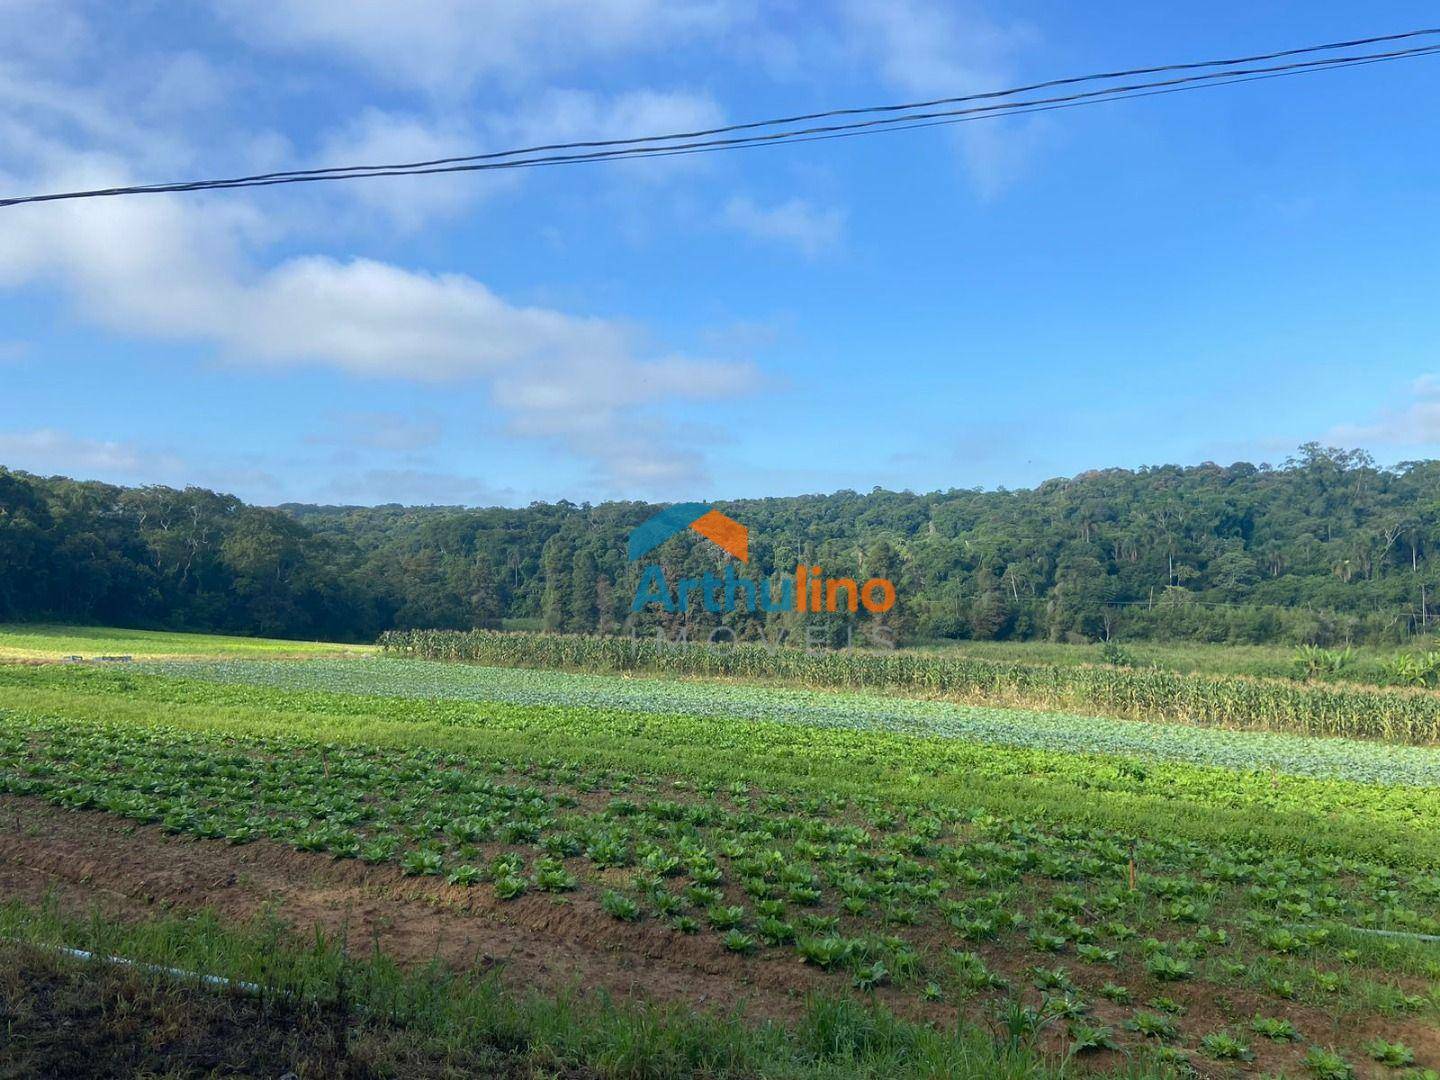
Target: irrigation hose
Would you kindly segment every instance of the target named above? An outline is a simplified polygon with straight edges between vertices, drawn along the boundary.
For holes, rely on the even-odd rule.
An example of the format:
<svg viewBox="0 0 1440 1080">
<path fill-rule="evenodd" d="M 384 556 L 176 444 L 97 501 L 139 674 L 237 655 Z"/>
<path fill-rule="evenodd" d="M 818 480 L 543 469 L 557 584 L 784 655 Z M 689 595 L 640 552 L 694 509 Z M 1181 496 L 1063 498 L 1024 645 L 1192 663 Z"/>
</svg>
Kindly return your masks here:
<svg viewBox="0 0 1440 1080">
<path fill-rule="evenodd" d="M 81 960 L 108 963 L 150 973 L 168 975 L 175 978 L 238 991 L 258 996 L 266 990 L 260 984 L 168 966 L 139 961 L 117 956 L 106 956 L 78 948 L 6 938 L 5 943 L 31 948 L 46 950 Z"/>
</svg>

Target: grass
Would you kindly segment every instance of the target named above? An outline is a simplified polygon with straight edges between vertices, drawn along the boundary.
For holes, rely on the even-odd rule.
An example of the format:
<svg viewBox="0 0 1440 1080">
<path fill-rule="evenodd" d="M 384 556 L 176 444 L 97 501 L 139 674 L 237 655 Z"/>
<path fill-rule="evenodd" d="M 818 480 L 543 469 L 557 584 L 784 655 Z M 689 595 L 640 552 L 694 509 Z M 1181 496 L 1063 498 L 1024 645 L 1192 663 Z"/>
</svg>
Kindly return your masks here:
<svg viewBox="0 0 1440 1080">
<path fill-rule="evenodd" d="M 294 656 L 348 656 L 374 651 L 371 646 L 180 632 L 33 623 L 0 623 L 0 659 L 60 659 L 70 655 L 131 655 L 137 658 L 224 658 Z M 1295 647 L 1286 645 L 1232 645 L 1188 642 L 1168 643 L 1128 641 L 1122 645 L 1135 665 L 1186 673 L 1284 678 L 1294 675 Z M 1015 642 L 966 641 L 921 644 L 905 651 L 929 655 L 972 657 L 993 662 L 1069 666 L 1102 665 L 1101 646 L 1037 641 Z M 1371 684 L 1383 682 L 1380 661 L 1405 648 L 1356 647 L 1352 664 L 1332 679 Z M 506 619 L 506 631 L 533 632 L 541 630 L 538 619 Z"/>
<path fill-rule="evenodd" d="M 0 660 L 59 660 L 71 656 L 85 657 L 128 655 L 136 659 L 280 657 L 336 657 L 362 655 L 375 651 L 374 646 L 337 644 L 235 636 L 50 624 L 0 623 Z"/>
<path fill-rule="evenodd" d="M 344 656 L 373 651 L 369 646 L 177 632 L 49 624 L 0 623 L 0 659 L 60 659 L 69 655 L 131 655 L 139 658 L 305 656 Z M 1187 673 L 1285 678 L 1294 674 L 1295 647 L 1287 645 L 1234 645 L 1186 642 L 1168 643 L 1127 641 L 1122 644 L 1135 665 Z M 1037 641 L 1017 642 L 962 641 L 924 644 L 905 651 L 942 656 L 966 656 L 994 662 L 1075 666 L 1103 664 L 1100 646 Z M 1383 681 L 1380 661 L 1404 648 L 1356 647 L 1352 664 L 1335 679 L 1374 684 Z M 540 630 L 539 619 L 506 619 L 505 630 L 523 632 Z"/>
<path fill-rule="evenodd" d="M 813 999 L 793 1029 L 733 1016 L 701 1016 L 682 1010 L 573 993 L 556 997 L 508 991 L 493 977 L 432 967 L 405 972 L 379 954 L 355 959 L 322 937 L 299 938 L 272 921 L 228 928 L 206 914 L 121 924 L 45 906 L 0 905 L 0 1000 L 8 1035 L 0 1044 L 0 1072 L 12 1076 L 225 1075 L 360 1077 L 556 1076 L 637 1080 L 689 1077 L 810 1080 L 948 1076 L 966 1080 L 1048 1080 L 1063 1074 L 1028 1047 L 1000 1047 L 983 1031 L 966 1026 L 944 1031 L 899 1020 L 882 1010 L 843 999 Z M 59 945 L 261 985 L 262 995 L 220 991 L 156 971 L 64 957 L 42 945 Z M 1120 1075 L 1137 1078 L 1164 1074 L 1132 1067 Z"/>
</svg>

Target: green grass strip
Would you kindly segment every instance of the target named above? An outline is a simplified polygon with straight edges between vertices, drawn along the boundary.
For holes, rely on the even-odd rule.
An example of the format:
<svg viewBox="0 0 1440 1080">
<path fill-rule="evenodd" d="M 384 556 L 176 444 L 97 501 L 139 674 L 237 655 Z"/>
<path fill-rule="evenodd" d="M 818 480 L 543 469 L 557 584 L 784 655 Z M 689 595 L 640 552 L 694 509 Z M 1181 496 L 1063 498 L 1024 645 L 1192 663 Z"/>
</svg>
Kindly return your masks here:
<svg viewBox="0 0 1440 1080">
<path fill-rule="evenodd" d="M 281 1015 L 309 1005 L 325 1009 L 332 1023 L 338 1009 L 351 1029 L 350 1040 L 387 1049 L 402 1062 L 411 1054 L 462 1060 L 483 1050 L 518 1074 L 527 1065 L 541 1074 L 598 1076 L 618 1080 L 666 1080 L 678 1077 L 873 1080 L 945 1076 L 965 1080 L 1048 1080 L 1069 1074 L 1059 1062 L 1047 1062 L 1027 1044 L 1000 1045 L 985 1031 L 967 1024 L 945 1030 L 904 1021 L 882 1009 L 849 999 L 816 997 L 806 1002 L 801 1019 L 791 1027 L 748 1020 L 740 1011 L 727 1015 L 696 1014 L 680 1007 L 615 1001 L 598 994 L 511 992 L 492 976 L 446 970 L 437 965 L 406 971 L 382 955 L 349 956 L 337 943 L 320 935 L 298 936 L 270 918 L 242 926 L 226 926 L 211 915 L 170 916 L 132 924 L 62 912 L 54 903 L 39 906 L 0 903 L 0 938 L 40 946 L 59 945 L 261 985 Z M 155 985 L 159 994 L 176 993 L 175 979 L 152 971 L 134 976 Z M 1136 1065 L 1106 1075 L 1139 1079 L 1167 1074 Z M 12 945 L 0 949 L 0 971 L 15 963 Z M 87 963 L 55 957 L 56 966 Z M 186 993 L 208 992 L 191 984 Z"/>
</svg>

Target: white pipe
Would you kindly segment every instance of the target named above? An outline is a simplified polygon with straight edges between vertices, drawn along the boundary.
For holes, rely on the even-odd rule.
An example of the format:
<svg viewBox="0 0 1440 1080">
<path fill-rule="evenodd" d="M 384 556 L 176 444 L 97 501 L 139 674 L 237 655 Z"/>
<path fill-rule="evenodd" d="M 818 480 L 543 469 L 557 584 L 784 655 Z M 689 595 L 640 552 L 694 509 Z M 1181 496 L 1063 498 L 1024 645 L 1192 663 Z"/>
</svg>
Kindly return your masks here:
<svg viewBox="0 0 1440 1080">
<path fill-rule="evenodd" d="M 1400 938 L 1431 942 L 1440 942 L 1440 935 L 1426 934 L 1415 932 L 1406 932 L 1343 926 L 1341 929 L 1357 933 Z"/>
<path fill-rule="evenodd" d="M 56 945 L 8 939 L 11 943 L 34 948 L 46 949 L 79 959 L 90 961 L 96 960 L 149 972 L 165 974 L 179 978 L 196 981 L 208 985 L 237 990 L 254 995 L 264 993 L 261 984 L 231 979 L 216 975 L 189 971 L 184 969 L 142 962 L 115 956 L 101 956 L 82 949 Z"/>
</svg>

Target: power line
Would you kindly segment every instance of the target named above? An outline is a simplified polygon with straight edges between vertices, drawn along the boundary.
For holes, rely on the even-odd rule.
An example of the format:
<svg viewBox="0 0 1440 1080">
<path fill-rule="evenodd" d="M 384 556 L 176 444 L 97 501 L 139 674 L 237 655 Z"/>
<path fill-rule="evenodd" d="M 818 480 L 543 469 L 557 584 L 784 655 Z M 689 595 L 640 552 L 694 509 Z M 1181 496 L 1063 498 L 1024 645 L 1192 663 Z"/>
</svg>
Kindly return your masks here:
<svg viewBox="0 0 1440 1080">
<path fill-rule="evenodd" d="M 1110 88 L 1071 95 L 1019 101 L 968 109 L 908 114 L 869 121 L 809 128 L 746 137 L 504 161 L 486 161 L 476 164 L 415 168 L 404 166 L 368 166 L 275 175 L 269 177 L 153 186 L 143 192 L 197 190 L 389 176 L 421 175 L 667 156 L 862 135 L 964 122 L 1000 115 L 1018 115 L 1154 95 L 1368 64 L 1440 52 L 1440 44 L 1406 50 L 1226 72 Z M 130 193 L 137 189 L 114 189 L 93 194 Z"/>
<path fill-rule="evenodd" d="M 616 139 L 544 144 L 518 149 L 381 166 L 335 167 L 287 171 L 235 178 L 217 183 L 240 183 L 286 177 L 346 173 L 376 169 L 416 169 L 572 149 L 598 149 L 607 147 L 703 138 L 740 131 L 788 125 L 833 117 L 889 112 L 909 112 L 917 109 L 1004 97 L 1067 85 L 1176 71 L 1215 67 L 1229 67 L 1298 55 L 1337 50 L 1440 34 L 1440 27 L 1318 45 L 1235 58 L 1182 63 L 1060 78 L 1002 90 L 891 105 L 844 108 L 667 134 Z"/>
<path fill-rule="evenodd" d="M 31 203 L 168 192 L 183 192 L 389 176 L 427 175 L 672 156 L 848 137 L 951 124 L 1004 115 L 1018 115 L 1370 64 L 1437 54 L 1439 44 L 1249 68 L 1238 66 L 1264 60 L 1354 48 L 1358 46 L 1440 35 L 1440 29 L 1419 29 L 1396 34 L 1291 49 L 1245 57 L 1167 65 L 1056 79 L 1008 89 L 904 104 L 839 109 L 672 134 L 552 144 L 481 154 L 388 165 L 366 165 L 280 172 L 239 177 L 52 193 L 0 199 L 0 207 Z M 937 106 L 1011 97 L 1040 89 L 1140 75 L 1192 70 L 1209 67 L 1229 69 L 1154 81 L 1124 84 L 1071 94 L 928 112 L 914 111 Z M 886 114 L 871 119 L 720 139 L 710 136 L 785 126 L 812 120 L 870 114 Z M 558 150 L 585 151 L 571 154 L 553 154 Z"/>
<path fill-rule="evenodd" d="M 1105 88 L 1080 94 L 929 113 L 912 113 L 875 120 L 730 139 L 656 146 L 632 146 L 628 149 L 507 161 L 491 160 L 531 152 L 536 148 L 436 161 L 385 166 L 360 166 L 266 174 L 250 177 L 79 191 L 0 200 L 0 206 L 56 200 L 148 193 L 191 191 L 317 181 L 474 171 L 701 152 L 784 142 L 814 141 L 821 138 L 932 126 L 1001 114 L 1023 114 L 1082 104 L 1202 87 L 1182 84 L 1222 85 L 1314 70 L 1354 66 L 1434 53 L 1440 49 L 1434 45 L 1397 51 L 1327 59 L 1263 68 L 1233 70 L 1164 81 Z M 686 137 L 675 135 L 609 141 L 606 146 Z M 883 111 L 908 106 L 884 106 L 863 110 L 833 110 L 830 115 Z M 1287 51 L 1285 55 L 1341 47 L 1337 44 Z M 788 121 L 768 121 L 716 130 L 737 130 Z M 998 91 L 950 101 L 1001 96 L 1015 91 Z M 1440 31 L 1414 31 L 1392 37 L 1412 37 Z M 554 144 L 554 148 L 595 145 L 590 143 Z M 1166 70 L 1206 65 L 1170 65 Z M 480 163 L 446 166 L 443 161 Z M 1075 82 L 1081 79 L 1051 81 Z"/>
<path fill-rule="evenodd" d="M 1019 115 L 1204 88 L 1369 64 L 1440 52 L 1440 44 L 1402 51 L 1237 71 L 1119 87 L 1066 96 L 1038 99 L 970 109 L 911 114 L 851 124 L 825 126 L 742 138 L 634 148 L 585 154 L 530 158 L 516 161 L 424 168 L 401 166 L 358 166 L 347 170 L 333 169 L 320 176 L 313 172 L 276 175 L 273 179 L 201 182 L 190 184 L 157 186 L 144 191 L 207 190 L 218 188 L 260 186 L 282 183 L 432 174 L 668 156 L 838 138 L 944 125 L 1003 115 Z"/>
</svg>

